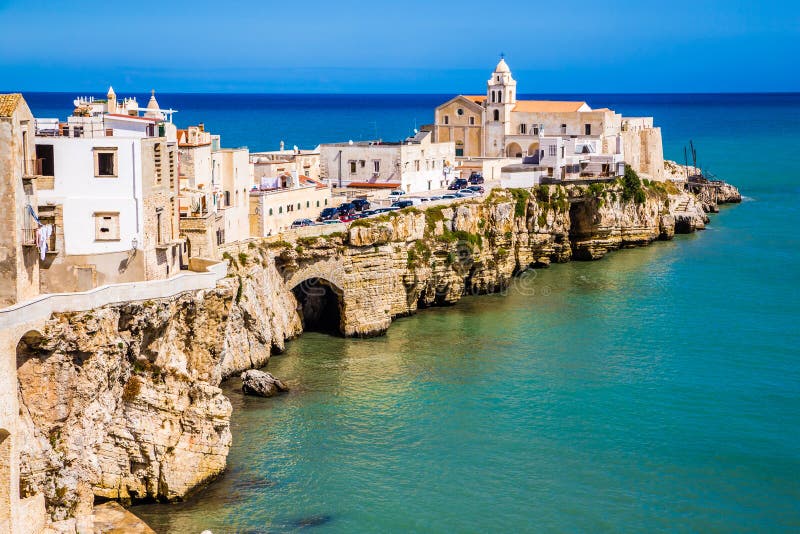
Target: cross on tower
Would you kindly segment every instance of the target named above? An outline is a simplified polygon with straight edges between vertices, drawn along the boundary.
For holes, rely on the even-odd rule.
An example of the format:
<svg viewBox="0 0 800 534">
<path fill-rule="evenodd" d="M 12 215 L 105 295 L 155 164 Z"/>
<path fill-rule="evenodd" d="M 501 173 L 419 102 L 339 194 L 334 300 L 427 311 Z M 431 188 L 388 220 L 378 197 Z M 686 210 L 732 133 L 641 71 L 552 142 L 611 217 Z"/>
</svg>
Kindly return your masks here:
<svg viewBox="0 0 800 534">
<path fill-rule="evenodd" d="M 503 59 L 504 59 L 505 55 L 502 51 L 500 54 L 500 58 Z"/>
</svg>

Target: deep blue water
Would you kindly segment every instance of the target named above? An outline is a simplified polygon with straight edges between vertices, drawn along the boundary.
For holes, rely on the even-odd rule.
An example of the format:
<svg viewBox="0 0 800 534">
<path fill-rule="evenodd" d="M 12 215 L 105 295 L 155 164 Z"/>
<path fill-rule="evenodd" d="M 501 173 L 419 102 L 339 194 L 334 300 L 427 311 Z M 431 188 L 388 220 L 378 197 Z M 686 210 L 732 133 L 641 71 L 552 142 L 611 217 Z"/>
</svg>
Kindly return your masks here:
<svg viewBox="0 0 800 534">
<path fill-rule="evenodd" d="M 160 532 L 280 532 L 308 528 L 331 532 L 640 531 L 797 532 L 800 528 L 800 216 L 800 95 L 593 95 L 584 98 L 594 107 L 609 106 L 627 115 L 652 115 L 663 129 L 666 156 L 682 160 L 684 143 L 693 138 L 702 164 L 741 188 L 747 200 L 714 216 L 709 230 L 645 248 L 614 253 L 599 262 L 557 265 L 522 276 L 507 294 L 469 298 L 450 308 L 429 310 L 395 322 L 386 337 L 354 341 L 307 333 L 270 361 L 269 370 L 293 385 L 290 395 L 266 400 L 242 397 L 233 381 L 225 387 L 235 406 L 229 473 L 187 504 L 135 508 Z M 406 96 L 158 95 L 161 105 L 179 108 L 178 124 L 203 122 L 228 145 L 275 150 L 280 140 L 307 148 L 320 142 L 375 137 L 398 139 L 432 118 L 432 108 L 448 97 L 433 95 Z M 63 116 L 69 109 L 70 95 L 25 95 L 37 116 Z"/>
</svg>

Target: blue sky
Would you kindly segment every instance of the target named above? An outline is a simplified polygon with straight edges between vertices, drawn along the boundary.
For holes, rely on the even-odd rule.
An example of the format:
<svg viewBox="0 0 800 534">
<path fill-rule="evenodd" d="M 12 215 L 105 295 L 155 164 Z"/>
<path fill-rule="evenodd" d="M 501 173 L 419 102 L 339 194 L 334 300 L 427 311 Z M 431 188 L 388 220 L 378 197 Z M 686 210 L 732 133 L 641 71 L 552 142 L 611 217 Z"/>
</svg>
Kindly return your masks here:
<svg viewBox="0 0 800 534">
<path fill-rule="evenodd" d="M 454 2 L 429 0 L 379 1 L 336 0 L 208 2 L 204 1 L 66 2 L 0 1 L 0 90 L 102 91 L 110 84 L 129 92 L 155 88 L 161 92 L 296 92 L 483 93 L 487 76 L 503 51 L 523 93 L 800 91 L 800 71 L 796 64 L 800 43 L 800 1 L 647 1 L 643 0 L 547 2 L 507 0 Z"/>
</svg>

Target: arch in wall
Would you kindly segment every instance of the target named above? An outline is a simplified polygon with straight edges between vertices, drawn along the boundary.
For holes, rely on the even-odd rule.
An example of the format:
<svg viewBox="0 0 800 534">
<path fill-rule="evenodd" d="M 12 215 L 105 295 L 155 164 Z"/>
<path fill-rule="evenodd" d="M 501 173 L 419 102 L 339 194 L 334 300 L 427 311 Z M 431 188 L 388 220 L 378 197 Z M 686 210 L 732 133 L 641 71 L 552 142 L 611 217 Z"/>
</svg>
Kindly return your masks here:
<svg viewBox="0 0 800 534">
<path fill-rule="evenodd" d="M 517 142 L 513 142 L 506 146 L 506 155 L 509 157 L 513 157 L 522 158 L 523 154 L 521 146 Z"/>
<path fill-rule="evenodd" d="M 527 152 L 528 156 L 534 156 L 538 154 L 540 147 L 540 143 L 538 142 L 534 142 L 529 145 L 528 150 Z"/>
<path fill-rule="evenodd" d="M 500 119 L 500 117 L 499 110 L 494 110 L 493 115 L 494 122 L 495 121 L 499 121 Z"/>
<path fill-rule="evenodd" d="M 321 277 L 314 276 L 305 279 L 295 285 L 292 290 L 298 304 L 298 311 L 301 317 L 304 331 L 313 331 L 341 335 L 344 331 L 342 323 L 344 307 L 344 294 L 342 289 L 331 281 Z"/>
</svg>

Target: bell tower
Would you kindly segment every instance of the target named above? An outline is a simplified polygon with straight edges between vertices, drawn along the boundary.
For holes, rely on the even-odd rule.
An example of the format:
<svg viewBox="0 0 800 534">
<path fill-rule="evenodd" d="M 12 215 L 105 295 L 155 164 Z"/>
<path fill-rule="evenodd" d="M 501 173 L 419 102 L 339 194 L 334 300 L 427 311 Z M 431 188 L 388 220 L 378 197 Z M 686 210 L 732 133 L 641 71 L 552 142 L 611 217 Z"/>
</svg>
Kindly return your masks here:
<svg viewBox="0 0 800 534">
<path fill-rule="evenodd" d="M 503 156 L 505 149 L 505 136 L 511 134 L 511 113 L 516 103 L 516 82 L 512 77 L 511 72 L 502 55 L 500 60 L 487 83 L 486 118 L 486 155 Z"/>
</svg>

